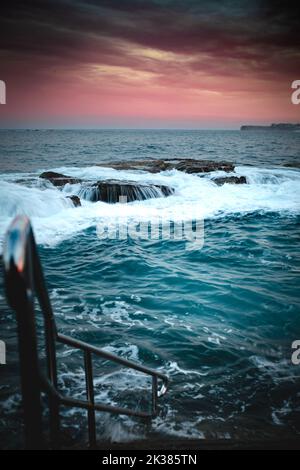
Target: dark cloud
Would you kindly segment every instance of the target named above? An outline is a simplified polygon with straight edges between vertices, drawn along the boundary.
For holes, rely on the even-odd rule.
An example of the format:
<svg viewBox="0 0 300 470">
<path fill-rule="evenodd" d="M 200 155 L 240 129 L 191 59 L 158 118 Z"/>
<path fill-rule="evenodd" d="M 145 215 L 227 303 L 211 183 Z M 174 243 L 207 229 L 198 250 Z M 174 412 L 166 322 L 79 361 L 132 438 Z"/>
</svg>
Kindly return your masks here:
<svg viewBox="0 0 300 470">
<path fill-rule="evenodd" d="M 33 69 L 36 64 L 70 64 L 94 62 L 106 64 L 123 65 L 125 61 L 137 66 L 136 58 L 127 57 L 121 44 L 129 44 L 180 54 L 194 55 L 205 54 L 211 58 L 206 63 L 229 61 L 230 67 L 241 71 L 241 67 L 266 71 L 279 66 L 281 74 L 285 69 L 289 73 L 295 73 L 299 70 L 300 22 L 299 8 L 294 3 L 274 1 L 241 1 L 229 0 L 225 1 L 173 0 L 91 0 L 87 1 L 71 0 L 30 0 L 28 1 L 11 1 L 1 5 L 0 45 L 1 65 L 4 70 L 7 62 L 28 59 Z M 203 66 L 203 62 L 195 60 L 192 68 L 198 69 Z M 141 67 L 151 67 L 151 64 L 142 62 Z M 211 68 L 217 73 L 217 65 Z"/>
</svg>

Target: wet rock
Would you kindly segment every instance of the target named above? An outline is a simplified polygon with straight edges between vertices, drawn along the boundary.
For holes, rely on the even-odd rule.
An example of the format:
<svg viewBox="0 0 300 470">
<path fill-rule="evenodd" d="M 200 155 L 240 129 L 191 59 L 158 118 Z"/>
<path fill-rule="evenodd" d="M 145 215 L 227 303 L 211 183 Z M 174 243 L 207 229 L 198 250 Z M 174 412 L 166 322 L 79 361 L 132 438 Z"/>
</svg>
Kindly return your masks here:
<svg viewBox="0 0 300 470">
<path fill-rule="evenodd" d="M 51 171 L 48 171 L 41 174 L 40 178 L 46 179 L 51 182 L 54 186 L 61 187 L 67 184 L 72 184 L 81 183 L 81 188 L 79 194 L 81 198 L 89 200 L 93 202 L 100 201 L 111 203 L 119 202 L 121 197 L 125 197 L 127 202 L 152 198 L 165 197 L 174 193 L 174 189 L 164 185 L 154 184 L 149 184 L 130 181 L 109 180 L 94 182 L 90 182 L 75 178 Z M 76 207 L 81 205 L 80 199 L 78 196 L 72 195 L 73 196 L 68 196 L 73 202 Z M 125 203 L 125 198 L 123 200 Z"/>
<path fill-rule="evenodd" d="M 213 179 L 213 182 L 217 184 L 218 185 L 222 185 L 226 183 L 233 184 L 246 184 L 247 182 L 246 177 L 244 176 L 229 176 L 227 177 L 221 177 Z"/>
<path fill-rule="evenodd" d="M 300 162 L 291 162 L 283 164 L 284 167 L 291 168 L 300 168 Z"/>
<path fill-rule="evenodd" d="M 192 174 L 193 173 L 205 173 L 215 171 L 221 171 L 230 172 L 234 171 L 234 165 L 229 162 L 218 162 L 206 160 L 200 160 L 186 159 L 182 160 L 175 164 L 174 168 L 181 171 Z"/>
<path fill-rule="evenodd" d="M 63 186 L 69 183 L 70 184 L 74 184 L 81 183 L 81 179 L 75 178 L 58 173 L 50 171 L 45 171 L 47 172 L 43 172 L 40 176 L 40 178 L 46 179 L 51 182 L 54 186 Z"/>
<path fill-rule="evenodd" d="M 67 196 L 67 198 L 72 200 L 74 206 L 77 207 L 81 206 L 81 201 L 79 197 L 75 195 L 70 195 L 72 196 Z"/>
<path fill-rule="evenodd" d="M 109 203 L 126 202 L 130 202 L 138 200 L 144 200 L 152 198 L 165 197 L 174 193 L 174 189 L 164 185 L 147 184 L 129 181 L 107 180 L 105 181 L 99 181 L 91 185 L 83 186 L 80 192 L 80 196 L 93 202 L 100 201 Z"/>
<path fill-rule="evenodd" d="M 110 162 L 98 164 L 98 166 L 112 168 L 118 170 L 123 170 L 144 171 L 152 173 L 157 173 L 162 171 L 176 169 L 188 173 L 205 173 L 213 171 L 222 171 L 229 172 L 234 171 L 234 164 L 227 162 L 218 162 L 207 160 L 183 159 L 166 159 L 164 160 L 142 160 L 115 162 Z"/>
<path fill-rule="evenodd" d="M 138 160 L 136 161 L 134 160 L 132 161 L 110 162 L 98 164 L 97 166 L 104 167 L 112 168 L 118 170 L 122 170 L 145 171 L 151 173 L 158 173 L 165 170 L 169 169 L 168 163 L 162 160 Z"/>
</svg>

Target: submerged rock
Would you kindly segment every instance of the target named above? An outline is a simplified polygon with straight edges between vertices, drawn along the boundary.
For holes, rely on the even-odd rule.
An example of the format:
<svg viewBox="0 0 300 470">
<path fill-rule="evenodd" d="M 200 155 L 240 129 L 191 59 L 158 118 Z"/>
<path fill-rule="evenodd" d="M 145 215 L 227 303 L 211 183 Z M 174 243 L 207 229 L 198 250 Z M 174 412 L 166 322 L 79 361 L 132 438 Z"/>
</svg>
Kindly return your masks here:
<svg viewBox="0 0 300 470">
<path fill-rule="evenodd" d="M 29 187 L 34 187 L 36 184 L 36 178 L 26 178 L 22 179 L 18 179 L 14 180 L 15 185 L 16 184 L 20 184 Z"/>
<path fill-rule="evenodd" d="M 77 207 L 81 206 L 81 201 L 79 197 L 75 195 L 70 195 L 72 196 L 67 196 L 67 198 L 72 200 L 74 206 Z"/>
<path fill-rule="evenodd" d="M 50 171 L 45 171 L 47 172 L 43 172 L 40 176 L 40 178 L 46 179 L 51 182 L 54 186 L 63 186 L 67 184 L 72 184 L 81 183 L 82 180 L 68 176 L 58 173 Z"/>
<path fill-rule="evenodd" d="M 91 185 L 83 186 L 80 192 L 80 196 L 93 202 L 100 201 L 109 203 L 126 202 L 130 202 L 138 200 L 144 200 L 152 198 L 166 197 L 174 193 L 174 189 L 164 185 L 147 184 L 129 181 L 107 180 L 105 181 L 99 181 Z"/>
<path fill-rule="evenodd" d="M 178 159 L 155 160 L 143 160 L 115 162 L 110 162 L 98 164 L 97 166 L 112 168 L 118 170 L 138 170 L 153 173 L 157 173 L 161 171 L 176 169 L 188 173 L 205 173 L 213 171 L 222 171 L 229 172 L 234 171 L 234 164 L 229 162 L 218 162 L 207 160 L 183 159 Z"/>
<path fill-rule="evenodd" d="M 291 162 L 283 164 L 284 167 L 291 168 L 300 168 L 300 162 Z"/>
<path fill-rule="evenodd" d="M 118 170 L 132 170 L 137 171 L 135 170 L 145 171 L 151 173 L 157 173 L 171 168 L 167 162 L 162 160 L 134 160 L 132 161 L 109 162 L 105 163 L 97 164 L 97 166 L 104 167 L 112 168 Z"/>
<path fill-rule="evenodd" d="M 222 185 L 226 183 L 233 184 L 246 184 L 247 182 L 246 177 L 244 176 L 230 176 L 226 177 L 219 177 L 212 180 L 212 181 L 218 185 Z"/>
</svg>

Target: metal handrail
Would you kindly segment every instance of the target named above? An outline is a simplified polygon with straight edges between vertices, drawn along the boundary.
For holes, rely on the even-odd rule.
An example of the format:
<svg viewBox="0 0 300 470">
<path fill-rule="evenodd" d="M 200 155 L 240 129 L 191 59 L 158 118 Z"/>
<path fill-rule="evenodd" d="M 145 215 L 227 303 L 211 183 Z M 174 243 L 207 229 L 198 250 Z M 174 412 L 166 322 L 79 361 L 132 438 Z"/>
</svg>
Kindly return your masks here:
<svg viewBox="0 0 300 470">
<path fill-rule="evenodd" d="M 104 350 L 81 341 L 59 333 L 56 327 L 55 319 L 48 294 L 30 222 L 27 216 L 17 216 L 10 225 L 5 238 L 3 250 L 4 272 L 6 293 L 8 302 L 15 311 L 17 318 L 21 382 L 25 430 L 25 446 L 30 449 L 45 448 L 46 444 L 43 434 L 41 395 L 43 391 L 49 398 L 50 444 L 51 448 L 58 448 L 60 444 L 59 433 L 60 424 L 59 409 L 61 405 L 86 409 L 88 414 L 89 444 L 93 447 L 96 443 L 95 411 L 102 411 L 146 418 L 151 418 L 157 415 L 157 400 L 166 393 L 168 386 L 168 377 L 160 372 L 120 357 Z M 128 368 L 136 370 L 152 377 L 152 407 L 150 413 L 126 408 L 95 403 L 94 396 L 93 369 L 92 359 L 93 355 L 109 360 Z M 87 400 L 81 400 L 62 396 L 58 389 L 56 351 L 56 341 L 83 351 L 84 357 Z M 47 377 L 42 370 L 38 353 L 34 305 L 36 296 L 38 300 L 43 314 L 47 365 Z M 158 391 L 158 380 L 162 380 L 162 386 Z"/>
</svg>

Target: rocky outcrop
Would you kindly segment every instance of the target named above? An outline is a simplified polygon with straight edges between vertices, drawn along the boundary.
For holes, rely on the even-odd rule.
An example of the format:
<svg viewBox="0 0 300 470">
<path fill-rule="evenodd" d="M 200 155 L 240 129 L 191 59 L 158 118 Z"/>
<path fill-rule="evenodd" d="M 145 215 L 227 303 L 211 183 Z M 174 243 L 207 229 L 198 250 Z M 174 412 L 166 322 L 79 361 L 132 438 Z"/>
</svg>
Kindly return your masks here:
<svg viewBox="0 0 300 470">
<path fill-rule="evenodd" d="M 233 184 L 246 184 L 247 182 L 246 177 L 244 176 L 230 176 L 226 177 L 219 177 L 212 180 L 212 181 L 218 185 L 222 185 L 226 183 Z"/>
<path fill-rule="evenodd" d="M 126 202 L 130 202 L 138 200 L 143 200 L 153 198 L 165 197 L 174 193 L 174 189 L 164 185 L 140 183 L 132 181 L 110 180 L 106 180 L 95 182 L 84 181 L 80 179 L 74 178 L 61 174 L 49 171 L 41 174 L 40 177 L 49 180 L 54 186 L 61 187 L 67 184 L 74 184 L 81 183 L 81 187 L 79 192 L 79 196 L 74 195 L 68 196 L 76 207 L 81 205 L 80 197 L 81 198 L 94 202 L 101 201 L 109 203 Z"/>
<path fill-rule="evenodd" d="M 174 193 L 174 189 L 165 185 L 138 182 L 126 180 L 125 181 L 119 180 L 87 181 L 50 171 L 41 174 L 40 178 L 46 179 L 51 182 L 54 186 L 62 187 L 68 184 L 75 184 L 80 183 L 81 187 L 77 196 L 73 195 L 69 196 L 75 206 L 81 205 L 80 198 L 94 202 L 101 201 L 109 203 L 129 202 L 169 196 Z M 221 171 L 229 173 L 234 171 L 234 164 L 227 162 L 219 162 L 207 160 L 183 159 L 167 159 L 163 160 L 146 160 L 115 162 L 104 163 L 97 165 L 103 167 L 108 167 L 119 170 L 144 171 L 150 173 L 158 173 L 162 171 L 174 169 L 191 174 L 202 174 L 217 171 Z M 226 183 L 237 184 L 242 184 L 247 182 L 245 176 L 229 176 L 225 177 L 218 177 L 213 180 L 218 186 Z"/>
<path fill-rule="evenodd" d="M 126 202 L 130 202 L 138 200 L 144 200 L 152 198 L 165 197 L 174 193 L 174 189 L 164 185 L 146 184 L 129 181 L 105 180 L 107 181 L 99 181 L 91 185 L 83 185 L 80 191 L 80 196 L 93 202 L 100 201 L 109 203 Z"/>
<path fill-rule="evenodd" d="M 162 171 L 176 169 L 188 173 L 205 173 L 215 171 L 220 171 L 230 172 L 234 171 L 234 164 L 229 162 L 219 162 L 207 160 L 183 159 L 166 159 L 164 160 L 143 160 L 115 162 L 110 162 L 98 164 L 98 166 L 112 168 L 118 170 L 123 170 L 144 171 L 152 173 L 157 173 Z"/>
<path fill-rule="evenodd" d="M 46 171 L 48 172 L 43 172 L 40 176 L 40 177 L 49 181 L 55 186 L 63 186 L 67 184 L 72 184 L 81 183 L 82 180 L 68 176 L 58 173 L 50 171 Z"/>
<path fill-rule="evenodd" d="M 72 196 L 68 196 L 66 197 L 72 201 L 74 206 L 77 207 L 81 206 L 81 201 L 79 197 L 75 195 L 70 195 Z"/>
</svg>

